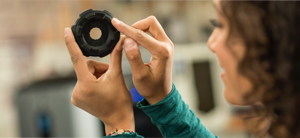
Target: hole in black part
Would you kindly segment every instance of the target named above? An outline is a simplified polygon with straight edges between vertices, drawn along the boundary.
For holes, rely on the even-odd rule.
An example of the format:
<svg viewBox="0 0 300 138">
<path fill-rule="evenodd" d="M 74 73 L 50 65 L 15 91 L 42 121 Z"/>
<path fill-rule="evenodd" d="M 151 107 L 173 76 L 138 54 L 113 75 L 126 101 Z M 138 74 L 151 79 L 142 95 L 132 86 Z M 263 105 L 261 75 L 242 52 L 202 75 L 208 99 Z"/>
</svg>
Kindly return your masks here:
<svg viewBox="0 0 300 138">
<path fill-rule="evenodd" d="M 91 22 L 90 22 L 83 26 L 83 29 L 82 29 L 84 41 L 88 44 L 92 46 L 99 46 L 105 43 L 108 37 L 109 33 L 108 27 L 108 23 L 101 21 L 93 21 Z M 101 36 L 100 38 L 95 40 L 96 39 L 93 39 L 90 35 L 90 31 L 94 28 L 99 28 L 101 31 Z"/>
<path fill-rule="evenodd" d="M 101 39 L 102 32 L 99 28 L 95 27 L 96 28 L 92 28 L 90 31 L 90 37 L 95 40 L 99 39 L 100 37 Z"/>
</svg>

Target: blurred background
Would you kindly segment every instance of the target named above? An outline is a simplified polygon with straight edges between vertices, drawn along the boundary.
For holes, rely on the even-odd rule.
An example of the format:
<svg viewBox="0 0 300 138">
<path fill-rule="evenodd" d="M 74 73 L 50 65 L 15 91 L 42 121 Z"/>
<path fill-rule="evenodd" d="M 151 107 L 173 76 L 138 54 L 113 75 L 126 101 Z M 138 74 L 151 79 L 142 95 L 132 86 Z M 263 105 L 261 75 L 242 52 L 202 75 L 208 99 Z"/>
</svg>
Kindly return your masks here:
<svg viewBox="0 0 300 138">
<path fill-rule="evenodd" d="M 64 28 L 73 25 L 81 12 L 87 9 L 107 10 L 117 18 L 130 25 L 151 15 L 156 16 L 175 46 L 173 73 L 173 81 L 185 101 L 211 132 L 220 137 L 241 138 L 246 137 L 244 119 L 247 109 L 230 105 L 225 101 L 222 91 L 224 87 L 220 78 L 221 69 L 215 56 L 209 51 L 206 42 L 213 29 L 208 20 L 216 17 L 212 1 L 151 1 L 141 0 L 137 1 L 125 0 L 51 0 L 0 0 L 0 6 L 0 113 L 0 137 L 78 137 L 83 136 L 88 137 L 104 136 L 103 125 L 100 120 L 73 106 L 70 101 L 71 94 L 76 81 L 73 67 L 66 47 L 64 43 Z M 137 132 L 147 137 L 161 137 L 160 133 L 141 110 L 135 108 L 135 101 L 134 105 Z M 131 76 L 131 69 L 124 53 L 122 66 L 126 83 L 129 89 L 134 88 Z M 140 47 L 144 62 L 149 62 L 151 56 L 148 51 Z M 90 57 L 86 58 L 106 62 L 110 61 L 108 56 L 103 58 Z"/>
</svg>

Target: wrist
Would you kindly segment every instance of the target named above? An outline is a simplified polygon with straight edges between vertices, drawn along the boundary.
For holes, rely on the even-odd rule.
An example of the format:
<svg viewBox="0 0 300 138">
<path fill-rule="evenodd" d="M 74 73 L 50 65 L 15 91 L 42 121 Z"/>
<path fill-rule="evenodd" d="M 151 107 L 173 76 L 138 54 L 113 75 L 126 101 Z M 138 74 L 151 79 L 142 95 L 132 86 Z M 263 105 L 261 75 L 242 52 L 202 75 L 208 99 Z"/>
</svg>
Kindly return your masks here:
<svg viewBox="0 0 300 138">
<path fill-rule="evenodd" d="M 112 118 L 111 117 L 111 121 L 108 122 L 104 122 L 105 126 L 105 131 L 107 136 L 110 132 L 111 132 L 115 131 L 116 127 L 118 129 L 128 129 L 134 131 L 135 131 L 135 124 L 133 110 L 130 113 L 126 114 L 122 113 L 124 112 L 119 112 L 119 115 Z"/>
<path fill-rule="evenodd" d="M 117 128 L 112 132 L 111 132 L 106 136 L 115 136 L 121 134 L 132 134 L 136 133 L 132 130 L 126 129 L 117 129 Z"/>
<path fill-rule="evenodd" d="M 155 95 L 147 97 L 144 97 L 150 105 L 153 105 L 161 101 L 167 96 L 171 93 L 173 87 L 171 83 L 171 86 L 166 89 L 159 91 L 157 91 L 157 93 Z"/>
<path fill-rule="evenodd" d="M 150 97 L 145 97 L 146 101 L 151 105 L 153 105 L 163 100 L 167 95 L 167 94 L 162 95 L 161 93 L 160 95 L 158 95 Z"/>
</svg>

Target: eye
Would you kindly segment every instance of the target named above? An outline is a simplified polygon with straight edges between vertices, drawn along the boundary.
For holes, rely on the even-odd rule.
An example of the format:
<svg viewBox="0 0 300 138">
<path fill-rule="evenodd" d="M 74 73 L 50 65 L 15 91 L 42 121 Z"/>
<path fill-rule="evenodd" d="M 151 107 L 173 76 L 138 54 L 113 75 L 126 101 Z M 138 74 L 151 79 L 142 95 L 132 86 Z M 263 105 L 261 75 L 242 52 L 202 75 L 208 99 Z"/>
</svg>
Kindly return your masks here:
<svg viewBox="0 0 300 138">
<path fill-rule="evenodd" d="M 210 23 L 215 27 L 223 28 L 221 27 L 224 26 L 217 21 L 218 20 L 213 19 L 211 21 L 210 19 Z"/>
</svg>

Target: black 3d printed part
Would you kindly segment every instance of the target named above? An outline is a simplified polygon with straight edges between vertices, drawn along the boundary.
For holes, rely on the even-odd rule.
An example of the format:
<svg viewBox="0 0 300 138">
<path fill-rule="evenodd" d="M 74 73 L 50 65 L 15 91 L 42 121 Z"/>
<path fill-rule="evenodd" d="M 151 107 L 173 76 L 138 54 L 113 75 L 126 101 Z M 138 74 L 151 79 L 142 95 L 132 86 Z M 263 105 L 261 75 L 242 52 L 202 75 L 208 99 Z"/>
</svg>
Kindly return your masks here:
<svg viewBox="0 0 300 138">
<path fill-rule="evenodd" d="M 120 38 L 120 32 L 116 30 L 114 26 L 111 24 L 111 20 L 114 16 L 112 14 L 105 10 L 101 11 L 89 9 L 80 14 L 79 16 L 80 16 L 75 23 L 71 28 L 74 35 L 76 41 L 82 52 L 84 56 L 96 56 L 103 57 L 111 53 L 113 49 L 119 40 Z M 100 38 L 95 40 L 96 39 L 91 38 L 90 33 L 90 31 L 94 28 L 98 28 L 101 30 L 102 34 Z"/>
</svg>

